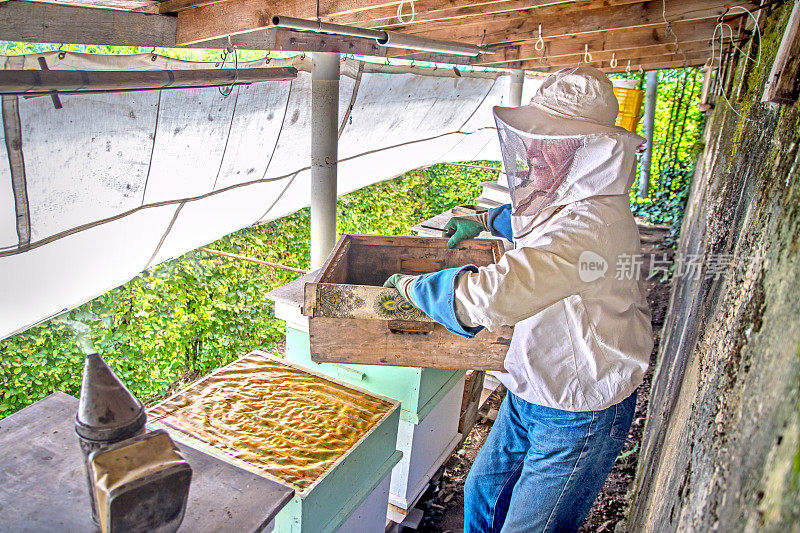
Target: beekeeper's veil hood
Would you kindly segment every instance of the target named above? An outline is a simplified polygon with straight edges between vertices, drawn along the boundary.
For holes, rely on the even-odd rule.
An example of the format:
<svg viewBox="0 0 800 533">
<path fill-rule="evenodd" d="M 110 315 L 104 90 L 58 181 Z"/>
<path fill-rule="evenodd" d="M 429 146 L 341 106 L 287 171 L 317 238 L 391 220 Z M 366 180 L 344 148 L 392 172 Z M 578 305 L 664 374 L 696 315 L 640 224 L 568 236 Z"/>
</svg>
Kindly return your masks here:
<svg viewBox="0 0 800 533">
<path fill-rule="evenodd" d="M 525 236 L 534 224 L 533 218 L 545 207 L 566 204 L 593 196 L 627 194 L 632 184 L 636 148 L 644 142 L 643 138 L 615 125 L 619 107 L 611 83 L 602 72 L 592 67 L 582 66 L 555 72 L 543 82 L 528 105 L 519 108 L 495 107 L 494 111 L 512 202 L 512 223 L 516 239 Z"/>
</svg>

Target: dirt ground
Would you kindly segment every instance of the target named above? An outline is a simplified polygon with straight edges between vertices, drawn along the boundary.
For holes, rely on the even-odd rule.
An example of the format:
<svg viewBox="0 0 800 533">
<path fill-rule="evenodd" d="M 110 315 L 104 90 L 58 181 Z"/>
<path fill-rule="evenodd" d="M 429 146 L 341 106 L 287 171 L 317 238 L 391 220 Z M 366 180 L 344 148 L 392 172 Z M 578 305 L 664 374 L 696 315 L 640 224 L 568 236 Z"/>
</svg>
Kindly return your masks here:
<svg viewBox="0 0 800 533">
<path fill-rule="evenodd" d="M 652 377 L 670 294 L 670 283 L 656 276 L 646 280 L 647 298 L 651 308 L 655 342 L 650 361 L 650 367 L 639 390 L 636 413 L 627 441 L 605 484 L 581 530 L 587 533 L 611 532 L 623 518 L 627 505 L 627 492 L 634 478 L 648 403 Z M 463 531 L 463 490 L 465 478 L 470 467 L 489 432 L 493 421 L 491 416 L 499 406 L 505 394 L 505 390 L 501 385 L 486 401 L 481 410 L 483 416 L 474 427 L 460 448 L 456 450 L 440 471 L 440 475 L 416 505 L 425 512 L 423 521 L 418 530 L 423 533 L 455 533 Z M 660 262 L 672 263 L 674 251 L 663 242 L 668 238 L 668 230 L 663 227 L 639 225 L 644 257 L 643 266 L 643 279 L 647 278 L 650 271 L 650 262 L 654 254 Z"/>
</svg>

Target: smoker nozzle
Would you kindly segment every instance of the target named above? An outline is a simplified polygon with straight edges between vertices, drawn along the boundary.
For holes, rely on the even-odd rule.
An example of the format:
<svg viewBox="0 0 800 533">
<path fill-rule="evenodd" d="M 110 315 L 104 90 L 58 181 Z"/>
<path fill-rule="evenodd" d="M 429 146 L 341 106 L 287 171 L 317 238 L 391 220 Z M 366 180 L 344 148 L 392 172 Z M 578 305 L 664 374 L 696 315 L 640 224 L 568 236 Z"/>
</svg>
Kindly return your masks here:
<svg viewBox="0 0 800 533">
<path fill-rule="evenodd" d="M 100 443 L 112 443 L 131 437 L 143 429 L 146 419 L 146 414 L 142 403 L 134 397 L 108 366 L 98 353 L 90 353 L 86 358 L 84 367 L 78 411 L 76 417 L 76 432 L 83 439 Z"/>
</svg>

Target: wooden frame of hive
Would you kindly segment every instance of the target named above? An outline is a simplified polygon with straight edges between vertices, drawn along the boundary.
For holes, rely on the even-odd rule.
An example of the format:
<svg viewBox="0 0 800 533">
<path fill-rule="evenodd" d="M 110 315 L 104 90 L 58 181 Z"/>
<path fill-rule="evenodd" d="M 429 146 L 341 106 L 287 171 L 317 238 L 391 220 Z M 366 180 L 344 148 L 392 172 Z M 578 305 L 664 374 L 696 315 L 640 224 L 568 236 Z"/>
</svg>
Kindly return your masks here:
<svg viewBox="0 0 800 533">
<path fill-rule="evenodd" d="M 464 241 L 453 249 L 446 248 L 447 239 L 423 237 L 360 235 L 343 235 L 312 283 L 306 283 L 303 314 L 308 316 L 312 361 L 321 362 L 487 370 L 503 370 L 503 362 L 510 343 L 513 327 L 505 326 L 494 332 L 483 330 L 473 339 L 466 339 L 450 332 L 404 300 L 395 289 L 382 287 L 382 283 L 392 274 L 400 273 L 416 275 L 469 264 L 487 266 L 497 262 L 504 252 L 501 241 L 493 239 L 472 239 Z"/>
</svg>

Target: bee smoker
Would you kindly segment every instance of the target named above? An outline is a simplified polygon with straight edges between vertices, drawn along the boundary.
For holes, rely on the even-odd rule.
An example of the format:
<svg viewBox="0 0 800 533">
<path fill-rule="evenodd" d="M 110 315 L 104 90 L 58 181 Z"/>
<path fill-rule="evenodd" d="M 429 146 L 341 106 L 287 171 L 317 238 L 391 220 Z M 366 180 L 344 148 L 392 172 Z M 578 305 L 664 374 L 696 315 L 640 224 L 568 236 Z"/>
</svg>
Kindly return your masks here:
<svg viewBox="0 0 800 533">
<path fill-rule="evenodd" d="M 76 430 L 84 457 L 91 504 L 92 517 L 104 533 L 122 531 L 130 532 L 151 531 L 165 533 L 177 530 L 183 518 L 187 502 L 192 470 L 166 432 L 162 431 L 147 432 L 145 428 L 146 414 L 142 403 L 134 397 L 97 353 L 92 353 L 86 356 L 76 423 Z"/>
<path fill-rule="evenodd" d="M 99 520 L 91 476 L 88 471 L 88 458 L 92 452 L 101 450 L 111 445 L 143 433 L 145 428 L 146 414 L 142 403 L 134 397 L 108 366 L 98 353 L 90 353 L 85 360 L 78 411 L 76 417 L 76 431 L 86 463 L 93 520 L 99 524 Z"/>
</svg>

